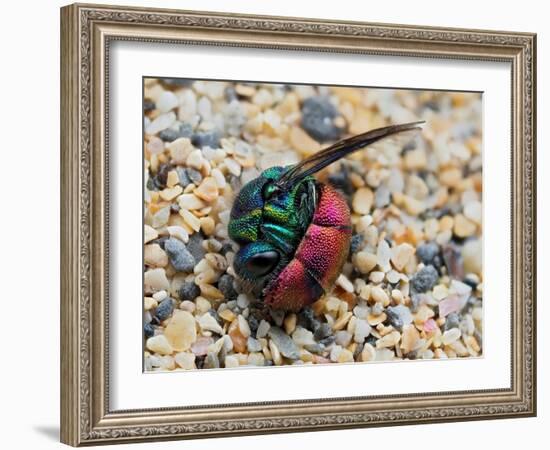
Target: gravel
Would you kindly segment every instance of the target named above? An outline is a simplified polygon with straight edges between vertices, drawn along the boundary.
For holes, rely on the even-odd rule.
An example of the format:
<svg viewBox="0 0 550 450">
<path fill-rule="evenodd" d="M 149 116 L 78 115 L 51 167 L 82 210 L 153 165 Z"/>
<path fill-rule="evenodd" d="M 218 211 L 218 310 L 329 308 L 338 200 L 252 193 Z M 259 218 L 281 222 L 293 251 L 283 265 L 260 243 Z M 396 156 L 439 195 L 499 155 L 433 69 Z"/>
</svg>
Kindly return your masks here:
<svg viewBox="0 0 550 450">
<path fill-rule="evenodd" d="M 479 94 L 361 88 L 324 87 L 163 79 L 145 79 L 144 111 L 145 117 L 144 316 L 145 370 L 198 370 L 222 367 L 322 364 L 419 359 L 459 358 L 482 355 L 483 292 L 482 251 L 482 217 L 481 100 Z M 273 165 L 293 164 L 315 153 L 336 140 L 389 124 L 425 119 L 424 130 L 415 141 L 401 147 L 383 144 L 362 150 L 315 175 L 318 182 L 330 184 L 344 194 L 352 213 L 352 236 L 349 255 L 335 286 L 315 303 L 296 313 L 266 309 L 237 277 L 232 266 L 238 246 L 228 238 L 227 225 L 235 193 L 262 170 Z"/>
</svg>

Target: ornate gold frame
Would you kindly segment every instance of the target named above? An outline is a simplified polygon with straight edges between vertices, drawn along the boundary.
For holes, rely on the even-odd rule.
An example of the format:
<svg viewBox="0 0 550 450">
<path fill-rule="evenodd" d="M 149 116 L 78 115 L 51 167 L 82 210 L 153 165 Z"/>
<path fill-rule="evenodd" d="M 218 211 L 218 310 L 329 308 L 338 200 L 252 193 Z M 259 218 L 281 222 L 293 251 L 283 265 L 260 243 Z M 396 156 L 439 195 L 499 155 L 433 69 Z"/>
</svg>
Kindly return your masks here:
<svg viewBox="0 0 550 450">
<path fill-rule="evenodd" d="M 74 4 L 61 9 L 61 187 L 61 323 L 61 440 L 72 446 L 136 441 L 320 430 L 357 427 L 528 416 L 536 415 L 536 337 L 535 333 L 536 263 L 535 130 L 536 38 L 535 34 L 304 19 Z M 507 389 L 328 400 L 299 401 L 153 410 L 111 411 L 108 405 L 108 336 L 106 327 L 108 274 L 107 269 L 107 159 L 106 136 L 108 131 L 106 105 L 109 45 L 112 40 L 152 41 L 317 51 L 505 61 L 512 67 L 512 302 L 512 385 Z"/>
</svg>

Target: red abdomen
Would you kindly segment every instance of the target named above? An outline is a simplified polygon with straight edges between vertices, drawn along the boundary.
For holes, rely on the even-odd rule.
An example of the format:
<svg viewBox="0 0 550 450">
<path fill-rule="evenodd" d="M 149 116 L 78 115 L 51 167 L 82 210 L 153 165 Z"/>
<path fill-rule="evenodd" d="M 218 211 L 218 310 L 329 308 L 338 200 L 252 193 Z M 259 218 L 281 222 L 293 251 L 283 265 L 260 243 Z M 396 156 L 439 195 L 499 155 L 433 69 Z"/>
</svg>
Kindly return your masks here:
<svg viewBox="0 0 550 450">
<path fill-rule="evenodd" d="M 314 302 L 324 293 L 330 290 L 340 273 L 348 255 L 351 237 L 351 225 L 350 212 L 345 200 L 340 193 L 330 186 L 318 183 L 318 204 L 310 224 L 291 261 L 268 286 L 265 293 L 265 303 L 275 309 L 281 309 L 297 311 L 303 307 Z"/>
</svg>

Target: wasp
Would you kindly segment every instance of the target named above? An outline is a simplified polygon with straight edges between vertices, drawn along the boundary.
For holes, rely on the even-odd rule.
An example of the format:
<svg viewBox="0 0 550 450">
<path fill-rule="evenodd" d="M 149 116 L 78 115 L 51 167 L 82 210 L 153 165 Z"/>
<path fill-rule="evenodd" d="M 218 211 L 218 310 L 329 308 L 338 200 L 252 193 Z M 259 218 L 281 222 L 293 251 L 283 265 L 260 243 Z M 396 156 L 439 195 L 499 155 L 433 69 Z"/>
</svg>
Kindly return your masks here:
<svg viewBox="0 0 550 450">
<path fill-rule="evenodd" d="M 245 184 L 237 195 L 231 210 L 227 234 L 240 246 L 233 263 L 234 270 L 247 290 L 256 292 L 266 307 L 280 310 L 297 311 L 314 302 L 332 288 L 341 271 L 349 253 L 352 231 L 350 210 L 344 196 L 334 188 L 317 180 L 314 175 L 322 169 L 352 153 L 391 137 L 404 137 L 409 140 L 419 129 L 422 121 L 379 128 L 342 140 L 296 164 L 284 167 L 277 166 L 266 169 L 256 178 Z"/>
</svg>

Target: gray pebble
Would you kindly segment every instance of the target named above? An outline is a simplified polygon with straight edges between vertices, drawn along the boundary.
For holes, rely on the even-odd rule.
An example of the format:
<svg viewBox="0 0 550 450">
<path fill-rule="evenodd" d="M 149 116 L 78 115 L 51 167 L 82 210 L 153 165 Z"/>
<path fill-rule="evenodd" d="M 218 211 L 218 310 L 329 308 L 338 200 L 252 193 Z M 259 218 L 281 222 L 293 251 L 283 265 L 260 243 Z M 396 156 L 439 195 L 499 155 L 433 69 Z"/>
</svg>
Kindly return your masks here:
<svg viewBox="0 0 550 450">
<path fill-rule="evenodd" d="M 315 340 L 320 341 L 332 335 L 332 330 L 331 326 L 327 323 L 323 323 L 315 330 L 314 335 Z"/>
<path fill-rule="evenodd" d="M 148 338 L 153 336 L 155 331 L 155 329 L 153 325 L 149 323 L 146 323 L 144 326 L 144 334 L 145 338 Z"/>
<path fill-rule="evenodd" d="M 164 248 L 173 266 L 177 271 L 184 272 L 191 272 L 196 264 L 196 261 L 194 257 L 186 247 L 180 240 L 174 238 L 170 238 L 165 241 Z"/>
<path fill-rule="evenodd" d="M 189 177 L 187 172 L 185 168 L 178 167 L 176 170 L 178 175 L 179 181 L 179 185 L 180 185 L 184 188 L 191 183 L 191 179 Z"/>
<path fill-rule="evenodd" d="M 315 318 L 313 310 L 310 306 L 305 308 L 298 314 L 298 325 L 299 325 L 311 331 L 315 331 L 319 326 L 320 322 Z"/>
<path fill-rule="evenodd" d="M 228 274 L 222 275 L 218 281 L 218 288 L 224 296 L 226 300 L 231 300 L 237 298 L 237 293 L 233 285 L 234 277 Z"/>
<path fill-rule="evenodd" d="M 203 259 L 206 253 L 206 252 L 202 245 L 203 240 L 203 236 L 199 233 L 193 233 L 190 237 L 187 245 L 187 249 L 193 257 L 195 261 L 199 261 Z"/>
<path fill-rule="evenodd" d="M 192 182 L 197 186 L 201 183 L 202 179 L 202 176 L 200 172 L 195 169 L 189 167 L 185 169 L 188 177 L 191 181 Z"/>
<path fill-rule="evenodd" d="M 290 359 L 294 360 L 299 359 L 299 350 L 294 342 L 281 328 L 272 326 L 268 332 L 268 336 L 272 339 L 282 355 Z"/>
<path fill-rule="evenodd" d="M 432 264 L 435 258 L 439 253 L 439 246 L 434 242 L 429 242 L 424 244 L 419 245 L 416 250 L 416 254 L 419 258 L 424 264 Z"/>
<path fill-rule="evenodd" d="M 248 337 L 247 344 L 248 352 L 252 353 L 253 352 L 259 352 L 263 349 L 262 348 L 260 341 L 251 337 Z"/>
<path fill-rule="evenodd" d="M 410 309 L 403 305 L 398 305 L 396 306 L 386 308 L 386 313 L 388 317 L 390 324 L 396 328 L 400 330 L 403 326 L 411 323 L 413 319 Z"/>
<path fill-rule="evenodd" d="M 157 307 L 156 310 L 155 316 L 157 317 L 159 321 L 163 321 L 167 319 L 172 313 L 174 308 L 172 298 L 168 297 L 163 300 L 160 303 Z"/>
<path fill-rule="evenodd" d="M 383 185 L 381 185 L 376 189 L 375 196 L 375 200 L 374 200 L 376 208 L 381 208 L 387 206 L 390 202 L 391 200 L 390 195 L 390 191 L 387 186 Z"/>
<path fill-rule="evenodd" d="M 169 128 L 161 131 L 160 131 L 158 135 L 160 139 L 166 142 L 172 142 L 178 138 L 179 134 L 178 130 L 175 130 L 171 128 Z"/>
<path fill-rule="evenodd" d="M 354 234 L 351 239 L 350 251 L 352 254 L 358 252 L 361 247 L 362 243 L 363 245 L 364 238 L 362 234 Z"/>
<path fill-rule="evenodd" d="M 436 284 L 438 277 L 438 273 L 436 269 L 431 265 L 427 265 L 414 275 L 411 280 L 411 285 L 414 290 L 421 293 L 429 290 Z"/>
<path fill-rule="evenodd" d="M 444 327 L 444 331 L 447 331 L 453 328 L 458 328 L 460 323 L 460 319 L 459 315 L 455 312 L 453 312 L 446 316 L 445 319 Z"/>
<path fill-rule="evenodd" d="M 179 296 L 181 300 L 187 300 L 191 301 L 200 295 L 200 288 L 193 282 L 184 282 L 181 286 L 178 292 Z"/>
<path fill-rule="evenodd" d="M 302 117 L 301 124 L 304 130 L 312 137 L 318 141 L 322 142 L 338 140 L 341 136 L 344 130 L 338 127 L 334 124 L 334 120 L 339 114 L 335 106 L 329 101 L 328 97 L 319 96 L 309 98 L 304 101 L 302 107 Z"/>
<path fill-rule="evenodd" d="M 193 145 L 199 148 L 208 147 L 215 149 L 219 147 L 220 138 L 218 133 L 215 131 L 206 131 L 202 132 L 197 132 L 193 134 L 191 140 Z"/>
</svg>

